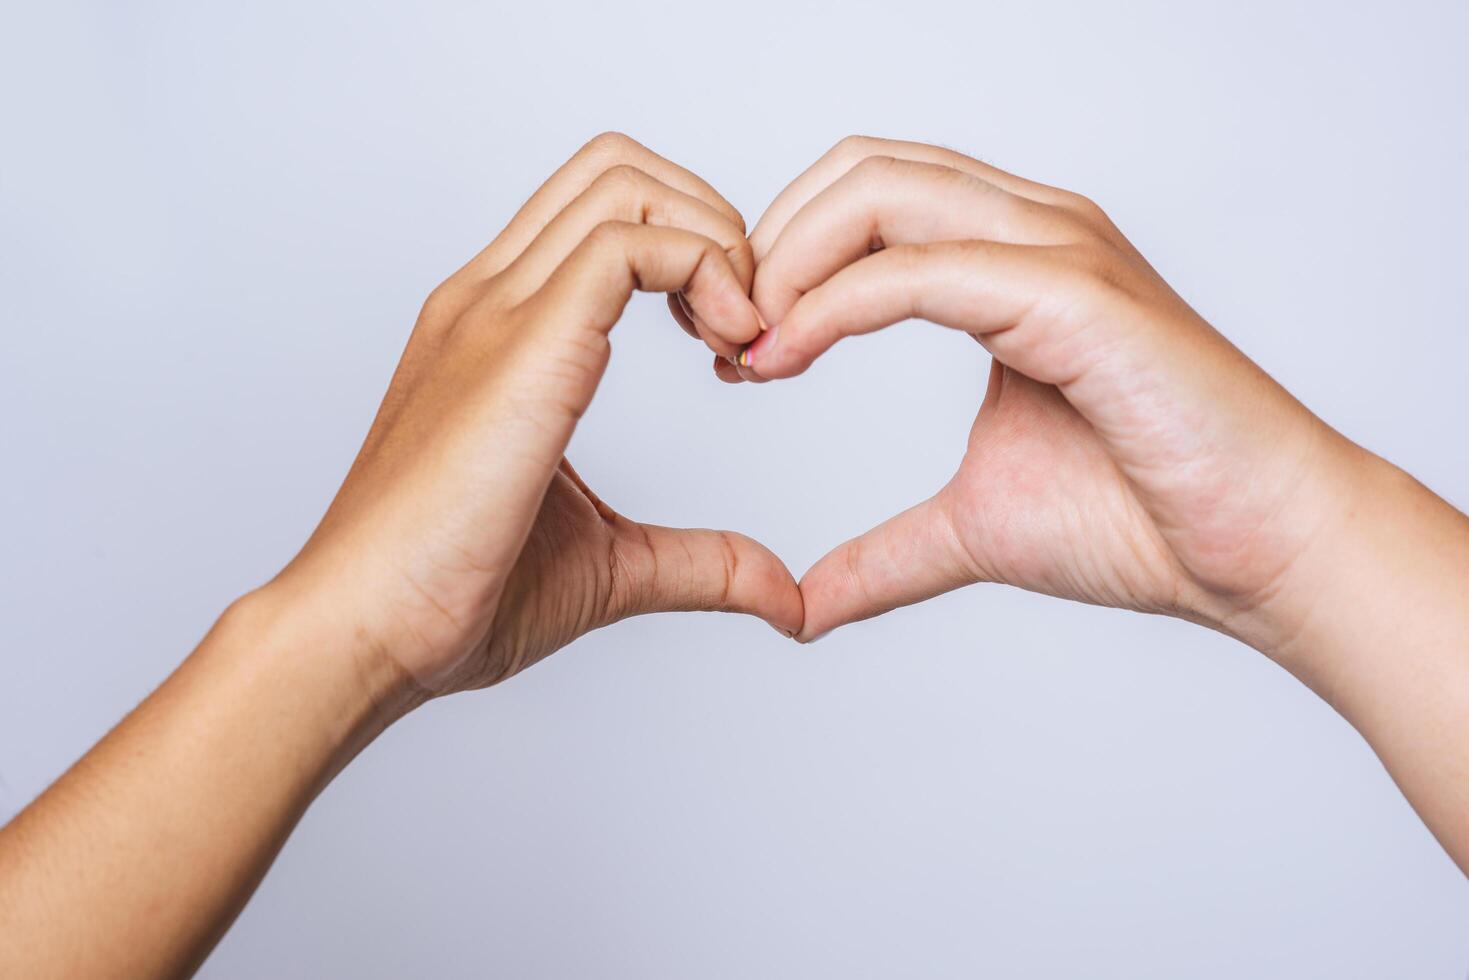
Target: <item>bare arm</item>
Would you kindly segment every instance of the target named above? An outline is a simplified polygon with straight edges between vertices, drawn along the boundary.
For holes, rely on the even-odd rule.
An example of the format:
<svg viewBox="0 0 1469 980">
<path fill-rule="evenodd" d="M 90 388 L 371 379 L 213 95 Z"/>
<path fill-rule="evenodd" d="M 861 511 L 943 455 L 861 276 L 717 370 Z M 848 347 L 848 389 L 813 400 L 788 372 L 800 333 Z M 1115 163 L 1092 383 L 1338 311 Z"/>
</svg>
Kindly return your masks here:
<svg viewBox="0 0 1469 980">
<path fill-rule="evenodd" d="M 1178 616 L 1232 634 L 1277 660 L 1345 715 L 1366 737 L 1417 810 L 1461 867 L 1469 871 L 1469 519 L 1397 469 L 1329 428 L 1187 306 L 1093 202 L 936 146 L 859 137 L 846 139 L 783 190 L 750 236 L 759 264 L 752 295 L 769 327 L 735 366 L 715 362 L 725 381 L 788 378 L 803 372 L 836 341 L 917 317 L 969 333 L 993 355 L 989 385 L 954 477 L 931 497 L 830 553 L 802 576 L 806 638 L 973 582 L 1003 583 L 1081 601 Z"/>
<path fill-rule="evenodd" d="M 1292 609 L 1276 640 L 1259 648 L 1310 686 L 1364 735 L 1415 809 L 1462 870 L 1469 874 L 1469 519 L 1398 468 L 1365 453 L 1353 504 L 1318 550 L 1303 557 L 1296 569 Z"/>
<path fill-rule="evenodd" d="M 0 834 L 0 976 L 154 977 L 184 975 L 198 966 L 244 905 L 305 808 L 340 769 L 391 722 L 430 697 L 498 683 L 596 627 L 645 611 L 711 609 L 755 614 L 788 636 L 801 628 L 802 605 L 793 577 L 767 549 L 735 533 L 642 525 L 616 513 L 587 487 L 562 455 L 578 418 L 587 409 L 610 354 L 607 335 L 634 289 L 681 293 L 684 325 L 717 351 L 733 355 L 761 329 L 747 294 L 754 267 L 740 215 L 700 179 L 622 136 L 594 139 L 542 187 L 494 242 L 430 296 L 367 440 L 329 511 L 301 552 L 272 583 L 234 604 L 181 669 Z"/>
<path fill-rule="evenodd" d="M 178 671 L 0 834 L 0 972 L 10 976 L 184 976 L 199 965 L 238 914 L 311 800 L 360 748 L 419 700 L 401 669 L 293 616 L 262 593 L 235 604 Z"/>
</svg>

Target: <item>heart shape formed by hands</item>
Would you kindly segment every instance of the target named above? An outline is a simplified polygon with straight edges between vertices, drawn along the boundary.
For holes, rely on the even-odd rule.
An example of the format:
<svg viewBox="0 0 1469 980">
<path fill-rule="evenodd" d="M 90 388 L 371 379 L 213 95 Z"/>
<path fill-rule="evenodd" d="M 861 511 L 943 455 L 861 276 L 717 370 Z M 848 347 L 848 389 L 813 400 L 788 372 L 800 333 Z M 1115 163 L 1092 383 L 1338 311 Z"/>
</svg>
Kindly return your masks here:
<svg viewBox="0 0 1469 980">
<path fill-rule="evenodd" d="M 622 136 L 594 139 L 544 184 L 493 242 L 431 294 L 358 460 L 317 532 L 283 576 L 330 595 L 337 614 L 432 693 L 482 686 L 507 677 L 584 633 L 632 614 L 704 608 L 752 613 L 797 640 L 977 581 L 999 582 L 1079 600 L 1189 617 L 1249 638 L 1253 612 L 1278 592 L 1334 489 L 1311 484 L 1296 461 L 1342 453 L 1326 428 L 1188 308 L 1092 202 L 932 145 L 848 138 L 784 189 L 749 236 L 738 212 L 703 180 Z M 742 534 L 641 525 L 610 510 L 577 475 L 562 454 L 611 357 L 608 336 L 633 290 L 668 292 L 675 318 L 716 353 L 715 372 L 726 381 L 772 381 L 798 375 L 837 340 L 917 317 L 969 333 L 993 354 L 990 381 L 956 476 L 933 497 L 835 549 L 797 581 L 772 552 Z"/>
</svg>

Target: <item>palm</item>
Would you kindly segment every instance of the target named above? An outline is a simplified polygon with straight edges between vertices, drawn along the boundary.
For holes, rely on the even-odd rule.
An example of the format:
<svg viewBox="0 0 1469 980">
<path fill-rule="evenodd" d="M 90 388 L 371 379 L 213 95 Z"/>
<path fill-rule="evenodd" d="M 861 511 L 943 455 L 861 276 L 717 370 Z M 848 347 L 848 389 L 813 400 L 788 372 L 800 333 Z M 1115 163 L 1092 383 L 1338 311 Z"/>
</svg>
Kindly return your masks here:
<svg viewBox="0 0 1469 980">
<path fill-rule="evenodd" d="M 564 459 L 552 480 L 524 546 L 506 584 L 482 659 L 476 665 L 476 676 L 469 686 L 487 686 L 526 668 L 582 634 L 615 620 L 613 560 L 620 550 L 618 528 L 629 522 L 609 510 L 576 476 Z"/>
<path fill-rule="evenodd" d="M 805 637 L 979 581 L 998 582 L 1070 599 L 1139 610 L 1189 615 L 1190 579 L 1093 429 L 1055 389 L 995 363 L 989 391 L 972 428 L 965 456 L 955 476 L 932 498 L 832 551 L 805 574 L 800 584 L 806 603 Z"/>
<path fill-rule="evenodd" d="M 1040 384 L 1008 368 L 1001 368 L 974 423 L 963 462 L 951 482 L 935 497 L 935 514 L 952 526 L 953 538 L 974 579 L 1010 584 L 1029 590 L 1097 604 L 1155 612 L 1176 612 L 1186 578 L 1171 550 L 1089 424 L 1066 402 L 1056 387 Z"/>
<path fill-rule="evenodd" d="M 522 670 L 587 632 L 634 615 L 655 611 L 708 610 L 752 613 L 791 622 L 791 631 L 800 626 L 800 599 L 788 570 L 768 549 L 745 536 L 729 531 L 671 528 L 632 521 L 602 502 L 564 458 L 555 473 L 500 600 L 482 657 L 474 659 L 473 673 L 461 687 L 484 687 Z"/>
</svg>

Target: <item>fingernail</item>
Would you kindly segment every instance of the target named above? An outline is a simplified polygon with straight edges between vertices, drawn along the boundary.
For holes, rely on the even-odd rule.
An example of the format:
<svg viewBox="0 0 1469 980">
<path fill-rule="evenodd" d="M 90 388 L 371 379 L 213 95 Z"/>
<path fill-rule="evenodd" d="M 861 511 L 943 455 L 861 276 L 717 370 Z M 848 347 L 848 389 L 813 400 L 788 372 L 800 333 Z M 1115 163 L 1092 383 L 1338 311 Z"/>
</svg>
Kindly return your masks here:
<svg viewBox="0 0 1469 980">
<path fill-rule="evenodd" d="M 773 624 L 769 624 L 774 630 L 789 640 L 795 636 L 794 632 Z"/>
<path fill-rule="evenodd" d="M 757 360 L 768 355 L 775 345 L 779 334 L 779 326 L 770 328 L 763 333 L 740 354 L 740 366 L 753 366 Z"/>
</svg>

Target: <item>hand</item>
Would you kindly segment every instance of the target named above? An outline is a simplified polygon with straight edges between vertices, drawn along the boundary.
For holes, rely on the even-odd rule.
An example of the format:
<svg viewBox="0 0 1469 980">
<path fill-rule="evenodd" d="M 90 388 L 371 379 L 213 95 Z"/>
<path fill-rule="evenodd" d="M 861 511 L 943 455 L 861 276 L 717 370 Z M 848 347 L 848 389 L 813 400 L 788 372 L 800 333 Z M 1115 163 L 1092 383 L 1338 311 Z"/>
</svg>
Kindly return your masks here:
<svg viewBox="0 0 1469 980">
<path fill-rule="evenodd" d="M 586 632 L 630 615 L 661 610 L 724 610 L 757 614 L 788 636 L 802 625 L 801 599 L 786 567 L 763 546 L 732 532 L 672 529 L 628 521 L 598 499 L 561 455 L 604 371 L 610 352 L 608 335 L 634 289 L 679 292 L 681 321 L 718 353 L 734 355 L 761 330 L 748 294 L 754 265 L 739 213 L 699 178 L 624 137 L 608 134 L 587 144 L 534 195 L 493 243 L 430 295 L 360 454 L 319 528 L 296 559 L 266 591 L 288 595 L 281 610 L 306 610 L 366 639 L 372 655 L 393 658 L 431 693 L 484 686 L 504 679 Z"/>
<path fill-rule="evenodd" d="M 801 580 L 806 616 L 800 639 L 974 582 L 998 582 L 1087 602 L 1187 617 L 1270 647 L 1286 641 L 1304 614 L 1292 570 L 1351 506 L 1365 454 L 1330 430 L 1208 325 L 1174 293 L 1096 205 L 1075 194 L 1019 178 L 954 152 L 919 144 L 851 137 L 785 188 L 750 236 L 758 263 L 752 297 L 770 328 L 735 366 L 715 362 L 725 380 L 787 378 L 800 373 L 837 340 L 916 316 L 968 332 L 994 355 L 988 386 L 957 473 L 935 496 L 826 555 Z"/>
</svg>

